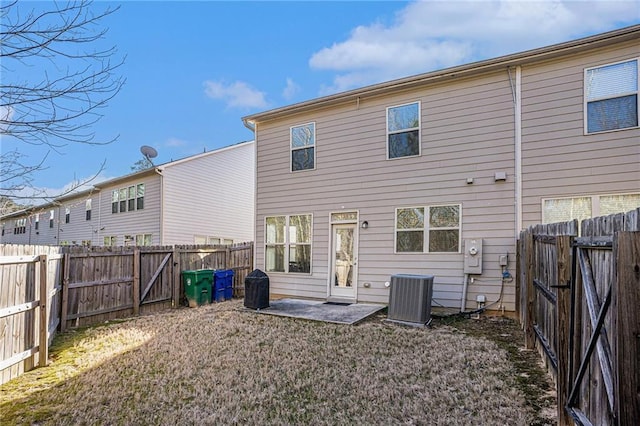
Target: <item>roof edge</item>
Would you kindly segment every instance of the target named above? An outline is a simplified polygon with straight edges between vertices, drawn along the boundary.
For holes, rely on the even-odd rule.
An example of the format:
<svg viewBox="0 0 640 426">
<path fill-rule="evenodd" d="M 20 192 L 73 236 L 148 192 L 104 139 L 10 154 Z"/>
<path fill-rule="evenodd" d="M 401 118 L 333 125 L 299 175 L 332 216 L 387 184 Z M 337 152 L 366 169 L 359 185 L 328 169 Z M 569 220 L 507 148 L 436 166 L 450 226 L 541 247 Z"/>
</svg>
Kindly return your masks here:
<svg viewBox="0 0 640 426">
<path fill-rule="evenodd" d="M 449 78 L 468 76 L 506 67 L 510 67 L 554 58 L 564 54 L 578 52 L 592 48 L 606 46 L 611 44 L 636 38 L 640 32 L 640 25 L 634 25 L 603 33 L 543 47 L 443 69 L 392 80 L 310 100 L 242 117 L 244 124 L 248 127 L 256 122 L 274 119 L 292 112 L 302 112 L 318 108 L 339 104 L 357 98 L 380 95 L 394 90 L 410 88 L 414 86 Z"/>
</svg>

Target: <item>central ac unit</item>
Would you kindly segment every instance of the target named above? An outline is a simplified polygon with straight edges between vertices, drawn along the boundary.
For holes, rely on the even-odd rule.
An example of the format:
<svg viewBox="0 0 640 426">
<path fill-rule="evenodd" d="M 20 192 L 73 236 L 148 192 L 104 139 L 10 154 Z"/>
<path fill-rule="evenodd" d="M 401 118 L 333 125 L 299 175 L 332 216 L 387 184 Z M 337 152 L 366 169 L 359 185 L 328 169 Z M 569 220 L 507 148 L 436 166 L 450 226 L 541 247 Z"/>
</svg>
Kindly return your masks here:
<svg viewBox="0 0 640 426">
<path fill-rule="evenodd" d="M 388 313 L 388 319 L 392 321 L 412 323 L 424 325 L 430 321 L 431 311 L 431 303 L 433 291 L 434 275 L 422 275 L 396 274 L 391 277 L 391 283 Z"/>
</svg>

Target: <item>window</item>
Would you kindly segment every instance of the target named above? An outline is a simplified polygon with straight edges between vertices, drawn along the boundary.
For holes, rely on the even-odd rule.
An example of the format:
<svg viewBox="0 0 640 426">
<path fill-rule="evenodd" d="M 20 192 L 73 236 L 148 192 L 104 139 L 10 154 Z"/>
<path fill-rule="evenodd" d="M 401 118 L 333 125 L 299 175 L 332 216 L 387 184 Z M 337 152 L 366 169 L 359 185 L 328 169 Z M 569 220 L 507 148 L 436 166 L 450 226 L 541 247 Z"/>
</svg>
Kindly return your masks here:
<svg viewBox="0 0 640 426">
<path fill-rule="evenodd" d="M 103 240 L 104 247 L 105 246 L 116 246 L 117 244 L 117 236 L 105 236 Z"/>
<path fill-rule="evenodd" d="M 137 210 L 141 210 L 144 209 L 144 200 L 145 186 L 143 183 L 137 185 L 136 200 L 136 202 Z"/>
<path fill-rule="evenodd" d="M 570 221 L 575 219 L 579 221 L 593 217 L 604 216 L 619 213 L 624 213 L 640 207 L 640 193 L 632 194 L 600 195 L 593 195 L 565 198 L 547 199 L 543 199 L 542 204 L 542 222 L 546 224 Z"/>
<path fill-rule="evenodd" d="M 121 188 L 112 192 L 112 213 L 122 213 L 128 211 L 142 210 L 144 207 L 144 197 L 145 187 L 143 183 L 134 185 L 125 188 Z"/>
<path fill-rule="evenodd" d="M 19 219 L 15 220 L 14 227 L 14 234 L 22 234 L 26 233 L 26 218 L 21 218 L 23 219 Z"/>
<path fill-rule="evenodd" d="M 136 246 L 151 246 L 152 244 L 152 234 L 140 234 L 136 235 Z"/>
<path fill-rule="evenodd" d="M 127 202 L 127 188 L 121 188 L 119 191 L 119 209 L 120 213 L 126 212 Z"/>
<path fill-rule="evenodd" d="M 388 159 L 420 155 L 420 102 L 413 103 L 387 108 L 387 151 Z"/>
<path fill-rule="evenodd" d="M 66 207 L 65 210 L 65 223 L 70 223 L 70 207 Z"/>
<path fill-rule="evenodd" d="M 89 199 L 85 201 L 85 208 L 86 212 L 85 216 L 87 221 L 92 219 L 91 218 L 92 205 L 92 201 L 93 200 Z"/>
<path fill-rule="evenodd" d="M 50 210 L 49 228 L 53 228 L 54 226 L 54 214 L 55 214 L 54 210 Z"/>
<path fill-rule="evenodd" d="M 421 253 L 425 252 L 432 253 L 445 253 L 449 252 L 456 253 L 460 252 L 461 205 L 443 205 L 441 206 L 413 207 L 396 209 L 396 240 L 395 245 L 397 253 Z"/>
<path fill-rule="evenodd" d="M 40 215 L 38 214 L 35 215 L 35 219 L 34 226 L 35 230 L 38 230 L 39 228 L 39 223 Z"/>
<path fill-rule="evenodd" d="M 130 246 L 134 245 L 134 240 L 135 242 L 134 236 L 130 235 L 124 235 L 124 246 Z"/>
<path fill-rule="evenodd" d="M 119 200 L 119 191 L 117 190 L 113 190 L 112 193 L 112 214 L 117 213 L 118 213 L 119 209 L 118 210 Z"/>
<path fill-rule="evenodd" d="M 315 123 L 307 123 L 309 124 L 291 127 L 290 132 L 291 156 L 291 171 L 310 170 L 315 169 Z"/>
<path fill-rule="evenodd" d="M 269 272 L 302 273 L 311 273 L 311 241 L 312 219 L 312 215 L 292 215 L 290 216 L 281 216 L 267 217 L 265 220 L 265 239 L 266 243 L 265 254 L 265 269 Z"/>
<path fill-rule="evenodd" d="M 128 211 L 133 211 L 135 210 L 136 196 L 136 187 L 131 185 L 128 189 L 128 205 L 127 207 Z"/>
<path fill-rule="evenodd" d="M 585 133 L 593 133 L 627 128 L 638 127 L 638 59 L 622 62 L 585 70 Z"/>
</svg>

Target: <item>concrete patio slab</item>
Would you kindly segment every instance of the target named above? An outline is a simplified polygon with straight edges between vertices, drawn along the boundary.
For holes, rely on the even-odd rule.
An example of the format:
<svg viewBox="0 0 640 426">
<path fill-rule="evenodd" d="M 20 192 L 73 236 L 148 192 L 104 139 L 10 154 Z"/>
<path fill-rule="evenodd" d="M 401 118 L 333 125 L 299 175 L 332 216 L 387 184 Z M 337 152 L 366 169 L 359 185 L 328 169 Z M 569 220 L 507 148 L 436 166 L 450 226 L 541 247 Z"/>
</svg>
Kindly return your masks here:
<svg viewBox="0 0 640 426">
<path fill-rule="evenodd" d="M 270 300 L 270 307 L 258 310 L 257 312 L 263 314 L 274 315 L 343 324 L 354 324 L 368 317 L 385 308 L 387 305 L 374 304 L 356 303 L 347 305 L 337 304 L 332 304 L 321 301 L 294 299 L 286 298 L 288 299 Z"/>
</svg>

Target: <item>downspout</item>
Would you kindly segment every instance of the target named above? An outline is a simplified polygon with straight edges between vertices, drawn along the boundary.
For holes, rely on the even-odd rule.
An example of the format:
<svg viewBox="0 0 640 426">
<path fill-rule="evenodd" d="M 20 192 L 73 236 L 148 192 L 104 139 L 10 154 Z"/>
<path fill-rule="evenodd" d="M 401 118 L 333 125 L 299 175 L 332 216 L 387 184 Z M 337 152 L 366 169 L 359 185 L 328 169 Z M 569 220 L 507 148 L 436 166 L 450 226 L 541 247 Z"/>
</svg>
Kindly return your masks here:
<svg viewBox="0 0 640 426">
<path fill-rule="evenodd" d="M 160 223 L 159 225 L 160 232 L 159 241 L 159 245 L 164 245 L 164 234 L 165 236 L 164 227 L 165 226 L 164 219 L 164 181 L 162 171 L 160 168 L 155 168 L 155 172 L 160 176 L 160 215 L 159 219 Z"/>
<path fill-rule="evenodd" d="M 461 303 L 460 312 L 464 313 L 466 309 L 466 303 L 468 284 L 469 276 L 470 275 L 465 273 L 464 275 L 464 279 L 463 286 Z"/>
<path fill-rule="evenodd" d="M 507 69 L 509 75 L 509 79 L 512 92 L 514 108 L 514 156 L 515 162 L 514 166 L 515 180 L 514 194 L 515 210 L 515 230 L 514 237 L 516 241 L 522 228 L 522 98 L 521 100 L 522 73 L 521 66 L 515 66 L 515 83 L 511 73 L 511 68 Z"/>
<path fill-rule="evenodd" d="M 522 139 L 522 100 L 521 96 L 522 82 L 522 71 L 521 66 L 516 66 L 515 71 L 514 109 L 515 135 L 515 173 L 516 177 L 515 186 L 515 212 L 516 216 L 515 225 L 515 239 L 517 240 L 522 227 Z"/>
<path fill-rule="evenodd" d="M 253 212 L 254 219 L 253 242 L 254 246 L 253 251 L 253 262 L 252 269 L 256 269 L 257 249 L 256 240 L 257 242 L 257 231 L 258 227 L 256 223 L 257 190 L 257 163 L 258 159 L 257 154 L 257 123 L 249 120 L 244 117 L 242 120 L 245 127 L 254 133 L 254 139 L 254 201 Z"/>
</svg>

